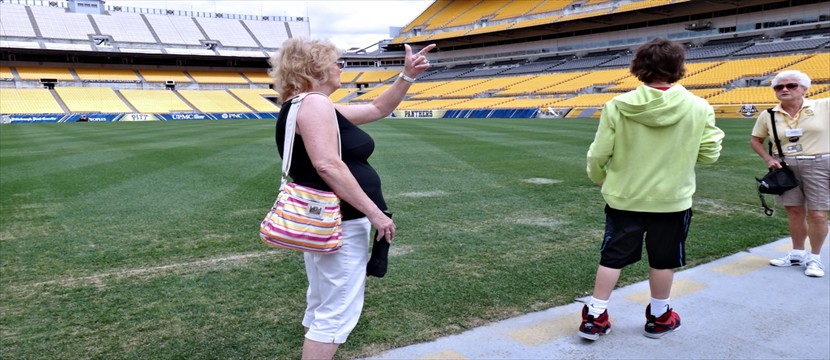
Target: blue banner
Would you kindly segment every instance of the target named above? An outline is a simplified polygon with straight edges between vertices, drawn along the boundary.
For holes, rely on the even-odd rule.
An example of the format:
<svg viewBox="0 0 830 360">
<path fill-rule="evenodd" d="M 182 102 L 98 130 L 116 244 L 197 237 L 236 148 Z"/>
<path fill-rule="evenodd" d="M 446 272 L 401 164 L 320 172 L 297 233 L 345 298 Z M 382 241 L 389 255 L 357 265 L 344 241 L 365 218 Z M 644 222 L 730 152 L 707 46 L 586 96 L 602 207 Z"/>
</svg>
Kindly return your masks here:
<svg viewBox="0 0 830 360">
<path fill-rule="evenodd" d="M 265 119 L 277 119 L 280 113 L 181 113 L 159 114 L 141 114 L 137 113 L 131 114 L 54 114 L 46 113 L 44 114 L 4 114 L 0 119 L 0 123 L 48 123 L 71 122 L 106 122 L 129 121 L 160 121 L 187 120 L 220 120 Z"/>
<path fill-rule="evenodd" d="M 54 123 L 59 122 L 67 117 L 67 114 L 13 114 L 9 115 L 3 115 L 2 122 L 19 123 Z"/>
</svg>

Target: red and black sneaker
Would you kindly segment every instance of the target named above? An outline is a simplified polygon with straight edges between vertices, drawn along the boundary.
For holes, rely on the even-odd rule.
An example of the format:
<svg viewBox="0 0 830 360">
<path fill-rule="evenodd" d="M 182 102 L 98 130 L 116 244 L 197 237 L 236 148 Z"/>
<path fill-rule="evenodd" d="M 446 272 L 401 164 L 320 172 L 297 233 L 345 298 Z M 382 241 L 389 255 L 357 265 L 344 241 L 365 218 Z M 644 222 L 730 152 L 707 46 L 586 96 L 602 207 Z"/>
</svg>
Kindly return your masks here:
<svg viewBox="0 0 830 360">
<path fill-rule="evenodd" d="M 657 339 L 670 332 L 677 331 L 681 326 L 681 321 L 679 315 L 670 308 L 662 315 L 658 317 L 651 315 L 650 308 L 650 303 L 646 309 L 645 313 L 647 321 L 644 327 L 644 336 L 651 338 Z"/>
<path fill-rule="evenodd" d="M 584 305 L 582 312 L 582 322 L 579 328 L 578 335 L 582 338 L 594 341 L 598 339 L 600 335 L 609 334 L 611 330 L 611 326 L 607 310 L 603 312 L 600 316 L 595 318 L 594 316 L 588 314 L 588 306 Z"/>
</svg>

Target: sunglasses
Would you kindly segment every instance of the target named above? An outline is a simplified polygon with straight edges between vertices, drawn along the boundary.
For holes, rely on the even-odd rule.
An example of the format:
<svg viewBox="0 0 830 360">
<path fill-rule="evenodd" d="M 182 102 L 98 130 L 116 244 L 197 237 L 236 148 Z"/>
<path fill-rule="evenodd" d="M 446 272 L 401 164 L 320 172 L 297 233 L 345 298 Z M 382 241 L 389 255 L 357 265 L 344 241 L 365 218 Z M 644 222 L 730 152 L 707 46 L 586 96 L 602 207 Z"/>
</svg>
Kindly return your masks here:
<svg viewBox="0 0 830 360">
<path fill-rule="evenodd" d="M 782 84 L 776 85 L 772 88 L 776 91 L 780 91 L 784 89 L 785 87 L 790 90 L 794 89 L 800 86 L 796 83 L 789 83 L 787 84 Z"/>
<path fill-rule="evenodd" d="M 346 68 L 346 61 L 344 60 L 337 60 L 335 63 L 339 69 L 343 69 Z"/>
</svg>

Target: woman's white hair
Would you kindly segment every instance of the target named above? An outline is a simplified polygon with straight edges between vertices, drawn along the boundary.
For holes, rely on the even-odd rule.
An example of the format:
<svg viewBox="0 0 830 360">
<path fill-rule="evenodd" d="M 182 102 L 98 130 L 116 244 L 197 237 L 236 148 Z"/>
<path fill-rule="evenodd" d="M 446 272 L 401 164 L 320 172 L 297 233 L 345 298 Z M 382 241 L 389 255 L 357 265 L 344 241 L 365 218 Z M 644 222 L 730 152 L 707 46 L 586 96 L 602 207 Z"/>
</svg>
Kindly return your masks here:
<svg viewBox="0 0 830 360">
<path fill-rule="evenodd" d="M 797 83 L 803 87 L 805 91 L 810 88 L 811 84 L 811 80 L 809 76 L 802 72 L 797 70 L 786 70 L 777 74 L 771 81 L 770 87 L 773 87 L 779 84 L 780 81 L 784 79 L 795 79 Z"/>
</svg>

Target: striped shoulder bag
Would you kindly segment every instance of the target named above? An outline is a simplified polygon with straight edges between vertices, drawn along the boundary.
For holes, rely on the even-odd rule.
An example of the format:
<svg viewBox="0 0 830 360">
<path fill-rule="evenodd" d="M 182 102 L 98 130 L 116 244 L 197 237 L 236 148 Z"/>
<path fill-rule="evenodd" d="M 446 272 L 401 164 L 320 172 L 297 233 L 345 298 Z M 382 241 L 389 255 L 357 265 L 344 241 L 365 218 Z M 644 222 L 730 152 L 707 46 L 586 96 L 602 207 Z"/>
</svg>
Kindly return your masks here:
<svg viewBox="0 0 830 360">
<path fill-rule="evenodd" d="M 321 93 L 304 93 L 294 98 L 287 117 L 283 153 L 282 172 L 280 190 L 275 202 L 261 223 L 259 232 L 262 241 L 269 246 L 302 251 L 325 254 L 336 252 L 343 244 L 340 203 L 338 196 L 333 192 L 315 189 L 288 181 L 296 126 L 296 117 L 302 101 L 308 95 Z M 338 127 L 338 151 L 340 151 L 340 136 Z"/>
</svg>

